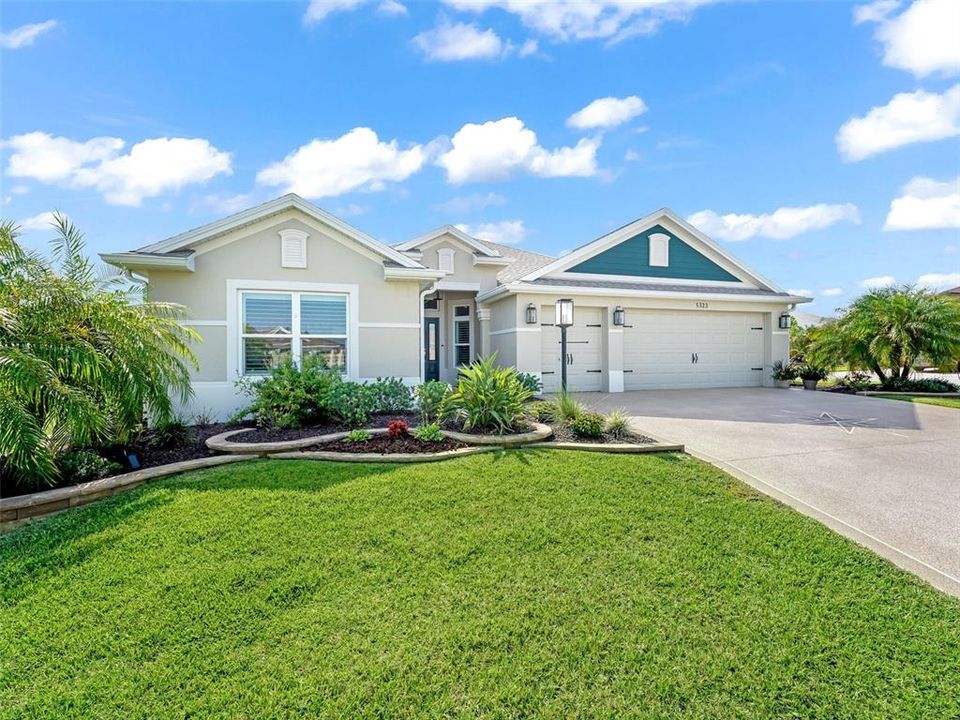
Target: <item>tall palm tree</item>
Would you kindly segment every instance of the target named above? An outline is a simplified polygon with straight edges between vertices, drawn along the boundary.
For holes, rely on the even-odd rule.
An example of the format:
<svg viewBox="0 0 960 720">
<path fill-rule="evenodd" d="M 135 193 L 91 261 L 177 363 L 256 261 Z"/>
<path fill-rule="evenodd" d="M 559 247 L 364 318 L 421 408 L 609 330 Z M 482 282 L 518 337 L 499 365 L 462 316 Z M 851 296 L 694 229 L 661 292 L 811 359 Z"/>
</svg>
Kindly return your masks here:
<svg viewBox="0 0 960 720">
<path fill-rule="evenodd" d="M 819 365 L 846 364 L 855 369 L 871 369 L 883 383 L 896 378 L 907 379 L 916 361 L 921 357 L 934 364 L 944 364 L 960 355 L 960 302 L 919 287 L 905 285 L 872 290 L 859 297 L 843 310 L 840 319 L 816 329 L 809 351 Z"/>
<path fill-rule="evenodd" d="M 109 438 L 124 441 L 147 415 L 162 423 L 172 417 L 172 395 L 185 402 L 191 394 L 189 367 L 197 364 L 189 345 L 200 337 L 178 322 L 187 314 L 181 305 L 147 301 L 140 286 L 118 275 L 103 276 L 85 256 L 83 236 L 66 217 L 56 213 L 53 225 L 58 235 L 52 242 L 52 261 L 22 247 L 14 223 L 0 221 L 0 418 L 0 472 L 26 484 L 51 483 L 57 478 L 57 455 L 68 448 Z"/>
</svg>

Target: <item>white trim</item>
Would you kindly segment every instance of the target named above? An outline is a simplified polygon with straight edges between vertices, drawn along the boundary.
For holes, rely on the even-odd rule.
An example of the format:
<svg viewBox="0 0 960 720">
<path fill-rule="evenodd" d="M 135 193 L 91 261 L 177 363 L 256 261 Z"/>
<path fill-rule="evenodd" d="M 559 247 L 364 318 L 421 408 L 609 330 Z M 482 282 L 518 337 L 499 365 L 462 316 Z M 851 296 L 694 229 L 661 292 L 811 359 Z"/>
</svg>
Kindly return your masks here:
<svg viewBox="0 0 960 720">
<path fill-rule="evenodd" d="M 770 332 L 774 335 L 789 335 L 789 331 L 772 331 Z"/>
<path fill-rule="evenodd" d="M 472 264 L 475 266 L 507 266 L 515 262 L 516 258 L 504 256 L 500 257 L 488 257 L 476 255 L 472 255 L 473 259 Z"/>
<path fill-rule="evenodd" d="M 481 287 L 480 282 L 465 282 L 457 281 L 441 280 L 436 283 L 436 289 L 440 290 L 457 291 L 468 291 L 479 292 Z"/>
<path fill-rule="evenodd" d="M 621 275 L 594 273 L 565 272 L 552 275 L 547 278 L 559 279 L 582 280 L 586 282 L 593 281 L 648 283 L 652 284 L 718 287 L 760 289 L 753 283 L 738 281 L 697 280 L 678 278 Z"/>
<path fill-rule="evenodd" d="M 361 328 L 376 328 L 409 329 L 418 329 L 422 326 L 418 323 L 383 322 L 359 322 L 358 327 Z"/>
<path fill-rule="evenodd" d="M 464 345 L 457 341 L 457 323 L 466 322 L 468 327 L 468 346 L 469 360 L 467 365 L 473 362 L 475 355 L 475 332 L 474 313 L 472 300 L 453 300 L 449 301 L 450 334 L 449 339 L 451 364 L 450 368 L 457 369 L 462 366 L 457 362 L 457 350 Z M 467 316 L 457 316 L 456 311 L 458 307 L 465 307 L 469 310 Z"/>
<path fill-rule="evenodd" d="M 445 235 L 449 235 L 477 251 L 491 257 L 500 257 L 501 253 L 485 245 L 477 239 L 457 228 L 448 224 L 410 240 L 393 246 L 398 250 L 405 251 L 420 247 L 441 239 Z"/>
<path fill-rule="evenodd" d="M 624 331 L 624 329 L 620 327 L 609 327 L 608 329 L 608 333 L 611 334 L 622 334 Z"/>
<path fill-rule="evenodd" d="M 192 230 L 171 237 L 163 241 L 140 248 L 140 252 L 166 253 L 192 246 L 291 208 L 297 209 L 318 222 L 333 228 L 380 256 L 385 257 L 406 268 L 420 268 L 422 265 L 398 250 L 381 242 L 307 201 L 295 194 L 290 193 L 280 197 Z"/>
<path fill-rule="evenodd" d="M 608 382 L 608 392 L 615 393 L 613 392 L 620 393 L 624 392 L 624 374 L 623 370 L 607 370 Z"/>
<path fill-rule="evenodd" d="M 542 329 L 539 327 L 515 327 L 489 332 L 490 336 L 524 332 L 533 332 L 540 333 Z"/>
<path fill-rule="evenodd" d="M 429 268 L 420 267 L 416 268 L 406 268 L 388 267 L 384 266 L 384 276 L 385 280 L 435 280 L 448 274 L 443 272 Z"/>
<path fill-rule="evenodd" d="M 478 307 L 476 311 L 476 315 L 478 320 L 482 322 L 487 322 L 491 320 L 492 316 L 492 309 L 485 307 Z"/>
<path fill-rule="evenodd" d="M 560 286 L 536 285 L 522 282 L 518 282 L 496 287 L 477 296 L 477 302 L 488 302 L 502 295 L 513 294 L 543 294 L 567 296 L 574 295 L 588 295 L 606 297 L 642 297 L 672 299 L 684 299 L 692 301 L 707 300 L 716 300 L 784 305 L 792 303 L 810 302 L 812 299 L 795 296 L 767 295 L 749 295 L 714 293 L 705 293 L 701 295 L 692 292 L 670 291 L 635 290 L 619 288 L 605 288 L 585 286 Z"/>
<path fill-rule="evenodd" d="M 187 326 L 206 327 L 227 327 L 227 320 L 190 320 L 188 321 L 181 321 L 181 325 Z"/>
<path fill-rule="evenodd" d="M 193 255 L 185 256 L 172 256 L 154 255 L 136 252 L 122 252 L 118 253 L 100 253 L 99 257 L 106 263 L 123 268 L 140 268 L 147 269 L 178 270 L 189 272 L 195 272 L 195 259 Z"/>
<path fill-rule="evenodd" d="M 241 335 L 239 323 L 240 315 L 240 293 L 244 291 L 254 291 L 339 293 L 347 295 L 347 378 L 356 379 L 359 375 L 359 309 L 358 305 L 359 287 L 355 284 L 318 283 L 289 281 L 273 281 L 242 279 L 226 279 L 227 337 L 227 378 L 240 378 Z"/>
</svg>

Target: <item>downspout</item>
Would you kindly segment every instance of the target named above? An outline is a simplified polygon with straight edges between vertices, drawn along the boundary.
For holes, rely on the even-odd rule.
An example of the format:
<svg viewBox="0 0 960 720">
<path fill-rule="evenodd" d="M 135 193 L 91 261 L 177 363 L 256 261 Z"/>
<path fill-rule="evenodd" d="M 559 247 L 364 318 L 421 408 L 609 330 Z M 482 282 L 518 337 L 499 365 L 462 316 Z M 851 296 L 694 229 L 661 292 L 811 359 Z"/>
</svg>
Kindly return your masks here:
<svg viewBox="0 0 960 720">
<path fill-rule="evenodd" d="M 433 293 L 436 289 L 437 281 L 434 281 L 429 287 L 419 293 L 419 337 L 418 344 L 420 345 L 419 360 L 419 373 L 421 382 L 425 382 L 425 354 L 423 345 L 424 341 L 424 331 L 425 315 L 424 302 L 427 295 Z"/>
</svg>

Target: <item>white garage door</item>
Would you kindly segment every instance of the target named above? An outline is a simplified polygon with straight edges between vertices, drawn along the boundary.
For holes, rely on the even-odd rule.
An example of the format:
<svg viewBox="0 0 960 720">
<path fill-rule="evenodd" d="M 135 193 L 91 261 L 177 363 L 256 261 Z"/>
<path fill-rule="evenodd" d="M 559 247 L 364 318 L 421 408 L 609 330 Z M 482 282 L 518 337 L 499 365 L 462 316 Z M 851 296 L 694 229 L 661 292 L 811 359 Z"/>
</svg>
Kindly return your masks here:
<svg viewBox="0 0 960 720">
<path fill-rule="evenodd" d="M 699 311 L 672 311 L 627 309 L 627 325 L 624 329 L 624 385 L 626 390 L 667 388 L 760 386 L 763 378 L 763 314 Z"/>
<path fill-rule="evenodd" d="M 602 389 L 602 309 L 576 307 L 574 314 L 575 324 L 567 329 L 567 386 L 569 391 L 598 391 Z M 542 379 L 545 392 L 558 392 L 561 387 L 561 361 L 562 357 L 560 329 L 549 323 L 542 323 Z M 541 319 L 552 319 L 556 313 L 553 305 L 541 307 Z"/>
</svg>

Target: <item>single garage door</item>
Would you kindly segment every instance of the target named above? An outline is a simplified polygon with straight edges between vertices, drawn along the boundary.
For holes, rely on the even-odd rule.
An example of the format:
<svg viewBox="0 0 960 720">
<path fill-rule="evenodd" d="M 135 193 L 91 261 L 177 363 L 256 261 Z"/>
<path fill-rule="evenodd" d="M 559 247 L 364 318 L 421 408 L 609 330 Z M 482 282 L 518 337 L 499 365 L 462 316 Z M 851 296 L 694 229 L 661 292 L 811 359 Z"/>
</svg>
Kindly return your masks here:
<svg viewBox="0 0 960 720">
<path fill-rule="evenodd" d="M 757 386 L 762 385 L 763 369 L 763 314 L 703 311 L 674 311 L 627 309 L 627 325 L 624 329 L 624 385 L 626 390 Z"/>
<path fill-rule="evenodd" d="M 574 314 L 575 324 L 567 329 L 567 386 L 569 391 L 598 391 L 602 389 L 602 309 L 576 307 Z M 558 392 L 561 387 L 561 344 L 560 329 L 551 323 L 542 323 L 542 379 L 545 392 Z M 541 318 L 553 318 L 556 312 L 553 305 L 541 307 Z"/>
</svg>

